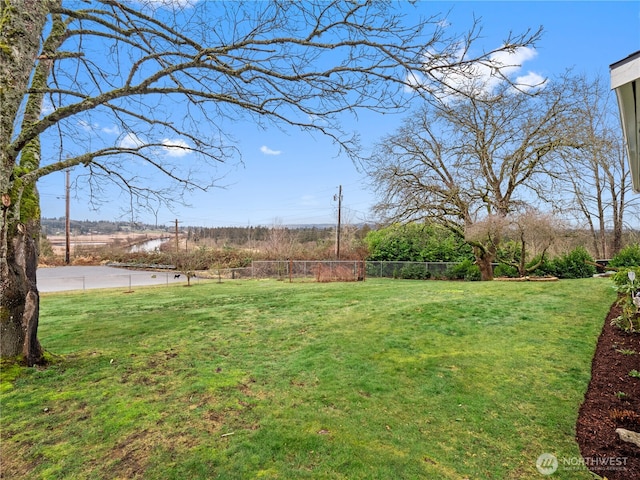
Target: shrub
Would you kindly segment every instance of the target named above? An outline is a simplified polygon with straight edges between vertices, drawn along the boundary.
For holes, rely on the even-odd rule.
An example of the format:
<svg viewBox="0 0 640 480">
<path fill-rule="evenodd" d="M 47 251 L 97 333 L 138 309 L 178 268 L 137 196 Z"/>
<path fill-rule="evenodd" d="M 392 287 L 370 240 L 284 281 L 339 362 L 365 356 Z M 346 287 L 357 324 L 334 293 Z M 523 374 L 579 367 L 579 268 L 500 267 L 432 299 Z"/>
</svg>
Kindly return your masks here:
<svg viewBox="0 0 640 480">
<path fill-rule="evenodd" d="M 556 274 L 558 278 L 572 279 L 583 278 L 587 278 L 593 276 L 596 272 L 596 267 L 586 262 L 594 263 L 594 260 L 584 247 L 579 246 L 569 253 L 558 258 L 554 259 Z"/>
<path fill-rule="evenodd" d="M 640 327 L 640 318 L 638 314 L 638 292 L 640 288 L 640 268 L 629 268 L 618 271 L 613 277 L 614 284 L 619 296 L 617 304 L 621 309 L 621 315 L 612 320 L 612 324 L 625 331 L 630 332 L 637 331 Z"/>
<path fill-rule="evenodd" d="M 477 265 L 474 264 L 469 267 L 465 276 L 464 279 L 468 281 L 481 281 L 482 277 L 480 269 Z"/>
<path fill-rule="evenodd" d="M 556 262 L 545 257 L 545 259 L 540 264 L 532 273 L 538 276 L 543 277 L 547 276 L 554 277 L 560 277 L 557 270 L 559 266 Z M 527 265 L 527 267 L 537 264 L 540 260 L 540 256 L 535 256 Z"/>
<path fill-rule="evenodd" d="M 623 267 L 640 266 L 640 244 L 633 244 L 629 245 L 618 252 L 611 260 L 608 265 L 612 267 Z"/>
<path fill-rule="evenodd" d="M 428 279 L 432 276 L 424 264 L 409 264 L 404 266 L 398 271 L 393 273 L 395 278 L 408 279 L 417 279 L 424 280 Z"/>
<path fill-rule="evenodd" d="M 613 420 L 616 425 L 620 425 L 625 426 L 629 428 L 637 428 L 640 424 L 640 414 L 632 410 L 615 408 L 609 411 L 609 417 Z"/>
<path fill-rule="evenodd" d="M 640 267 L 630 268 L 624 268 L 618 271 L 611 277 L 614 283 L 616 290 L 620 293 L 625 294 L 627 289 L 640 288 Z M 629 277 L 629 271 L 633 271 L 635 275 L 635 279 L 632 283 Z"/>
<path fill-rule="evenodd" d="M 460 261 L 467 258 L 472 258 L 472 250 L 464 241 L 464 239 L 441 226 L 433 224 L 410 223 L 408 224 L 394 224 L 378 230 L 369 231 L 364 240 L 368 248 L 369 254 L 368 259 L 372 261 Z"/>
<path fill-rule="evenodd" d="M 637 331 L 638 327 L 638 320 L 634 314 L 630 314 L 627 312 L 615 318 L 611 321 L 611 325 L 616 327 L 623 331 L 628 333 Z M 627 310 L 623 306 L 623 311 Z"/>
<path fill-rule="evenodd" d="M 315 269 L 315 273 L 317 282 L 325 283 L 330 282 L 346 282 L 360 280 L 353 268 L 342 265 L 335 266 L 325 265 L 319 263 Z"/>
<path fill-rule="evenodd" d="M 494 276 L 498 277 L 502 277 L 515 278 L 519 277 L 518 269 L 513 266 L 500 263 L 495 267 L 494 272 Z"/>
<path fill-rule="evenodd" d="M 445 277 L 451 280 L 458 280 L 463 279 L 469 281 L 477 281 L 481 280 L 481 275 L 479 267 L 470 260 L 465 260 L 449 268 L 445 273 Z"/>
</svg>

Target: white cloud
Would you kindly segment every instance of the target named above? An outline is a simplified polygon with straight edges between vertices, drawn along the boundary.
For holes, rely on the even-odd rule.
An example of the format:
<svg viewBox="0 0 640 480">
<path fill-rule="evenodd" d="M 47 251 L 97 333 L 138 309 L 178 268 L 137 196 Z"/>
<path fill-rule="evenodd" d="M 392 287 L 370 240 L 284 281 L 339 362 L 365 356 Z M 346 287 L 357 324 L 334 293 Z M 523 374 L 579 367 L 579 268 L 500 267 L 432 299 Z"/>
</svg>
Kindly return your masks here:
<svg viewBox="0 0 640 480">
<path fill-rule="evenodd" d="M 420 74 L 416 72 L 408 72 L 406 79 L 406 83 L 404 87 L 405 92 L 409 92 L 411 91 L 420 89 L 424 85 L 425 81 L 424 77 Z"/>
<path fill-rule="evenodd" d="M 138 148 L 144 145 L 144 142 L 133 133 L 129 131 L 125 136 L 121 138 L 118 144 L 118 148 L 133 149 Z"/>
<path fill-rule="evenodd" d="M 524 91 L 528 91 L 533 89 L 542 87 L 546 81 L 546 79 L 540 75 L 534 72 L 528 72 L 526 75 L 517 77 L 515 80 L 515 82 L 519 89 Z"/>
<path fill-rule="evenodd" d="M 104 127 L 100 130 L 103 132 L 109 134 L 113 134 L 117 135 L 120 134 L 120 129 L 116 126 L 115 125 L 111 127 Z"/>
<path fill-rule="evenodd" d="M 500 68 L 503 74 L 507 76 L 521 69 L 523 63 L 536 57 L 538 52 L 534 48 L 528 47 L 520 47 L 511 52 L 497 52 L 491 56 L 491 60 L 497 64 L 502 66 Z"/>
<path fill-rule="evenodd" d="M 474 73 L 476 77 L 472 87 L 482 93 L 490 94 L 496 86 L 504 81 L 504 78 L 512 78 L 516 73 L 522 69 L 523 63 L 536 57 L 537 53 L 534 48 L 526 47 L 520 47 L 511 52 L 503 51 L 494 53 L 490 58 L 491 66 L 482 64 L 475 66 Z"/>
<path fill-rule="evenodd" d="M 181 139 L 166 139 L 166 138 L 162 140 L 162 144 L 164 145 L 163 149 L 168 156 L 175 157 L 182 157 L 186 155 L 191 152 L 191 148 L 187 142 Z"/>
<path fill-rule="evenodd" d="M 445 68 L 437 74 L 438 78 L 450 87 L 448 95 L 452 95 L 454 91 L 463 91 L 476 94 L 489 94 L 507 78 L 519 85 L 523 89 L 529 89 L 542 86 L 545 80 L 541 75 L 531 71 L 524 75 L 514 79 L 513 77 L 521 70 L 524 63 L 535 58 L 538 54 L 534 48 L 528 47 L 520 47 L 510 51 L 500 51 L 491 55 L 489 64 L 478 63 L 474 65 L 466 72 L 462 73 L 455 69 L 449 70 Z M 461 48 L 454 58 L 446 59 L 440 59 L 436 52 L 428 52 L 425 56 L 425 62 L 434 65 L 440 64 L 445 66 L 449 63 L 461 60 L 465 52 Z M 420 78 L 416 76 L 408 79 L 410 83 L 414 83 L 419 87 Z"/>
<path fill-rule="evenodd" d="M 41 110 L 41 115 L 44 116 L 48 115 L 54 112 L 55 109 L 52 104 L 49 98 L 45 97 L 42 103 Z"/>
<path fill-rule="evenodd" d="M 264 145 L 260 148 L 260 150 L 261 152 L 266 155 L 280 155 L 282 152 L 279 150 L 273 150 L 268 147 Z"/>
<path fill-rule="evenodd" d="M 78 122 L 79 126 L 85 131 L 89 132 L 92 131 L 99 129 L 99 125 L 97 123 L 93 123 L 93 124 L 85 120 L 79 120 Z"/>
</svg>

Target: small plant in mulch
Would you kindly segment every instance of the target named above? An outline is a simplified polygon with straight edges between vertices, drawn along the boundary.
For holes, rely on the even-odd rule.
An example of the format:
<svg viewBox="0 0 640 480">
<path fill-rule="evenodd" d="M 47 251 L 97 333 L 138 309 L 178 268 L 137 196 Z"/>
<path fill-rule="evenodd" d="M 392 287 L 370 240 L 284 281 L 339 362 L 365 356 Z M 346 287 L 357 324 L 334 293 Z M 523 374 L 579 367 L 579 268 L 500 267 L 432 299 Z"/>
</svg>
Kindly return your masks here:
<svg viewBox="0 0 640 480">
<path fill-rule="evenodd" d="M 619 391 L 615 393 L 615 395 L 618 399 L 623 400 L 628 398 L 628 396 L 625 392 L 621 391 Z"/>
<path fill-rule="evenodd" d="M 640 306 L 640 281 L 636 277 L 638 269 L 638 268 L 623 269 L 617 272 L 613 278 L 615 288 L 619 295 L 617 304 L 621 309 L 621 314 L 612 320 L 612 324 L 626 332 L 636 332 L 640 331 L 640 316 L 639 312 Z"/>
<path fill-rule="evenodd" d="M 623 355 L 631 356 L 632 355 L 637 355 L 635 354 L 639 353 L 632 349 L 627 349 L 621 348 L 623 349 L 616 349 L 617 352 Z"/>
<path fill-rule="evenodd" d="M 609 416 L 616 426 L 627 428 L 633 430 L 640 429 L 640 414 L 639 414 L 633 410 L 616 408 L 614 408 L 609 411 Z"/>
</svg>

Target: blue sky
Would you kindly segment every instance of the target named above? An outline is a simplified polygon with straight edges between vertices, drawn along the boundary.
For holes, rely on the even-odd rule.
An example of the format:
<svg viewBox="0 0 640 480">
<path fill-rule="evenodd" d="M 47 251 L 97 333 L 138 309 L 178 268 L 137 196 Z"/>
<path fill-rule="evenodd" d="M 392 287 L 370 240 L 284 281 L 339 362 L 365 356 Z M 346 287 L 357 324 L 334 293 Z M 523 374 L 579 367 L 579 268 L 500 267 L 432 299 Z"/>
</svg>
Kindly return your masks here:
<svg viewBox="0 0 640 480">
<path fill-rule="evenodd" d="M 219 171 L 225 188 L 217 188 L 190 196 L 190 208 L 176 207 L 175 211 L 161 210 L 158 215 L 158 224 L 169 225 L 177 218 L 182 225 L 223 226 L 314 224 L 335 223 L 337 208 L 335 198 L 340 184 L 343 188 L 343 220 L 352 223 L 374 220 L 369 210 L 376 200 L 365 177 L 345 155 L 341 155 L 329 139 L 290 129 L 285 131 L 275 128 L 261 130 L 248 123 L 234 125 L 234 135 L 239 142 L 244 164 L 240 166 L 222 166 Z M 498 47 L 510 31 L 517 33 L 543 26 L 544 35 L 516 74 L 523 76 L 535 74 L 544 77 L 560 74 L 570 67 L 576 73 L 609 77 L 609 65 L 640 49 L 640 1 L 559 2 L 555 1 L 521 2 L 512 1 L 494 2 L 425 2 L 419 3 L 419 8 L 427 14 L 448 12 L 449 28 L 459 33 L 467 32 L 475 16 L 481 20 L 483 37 L 477 44 L 478 48 L 490 49 Z M 71 198 L 71 218 L 76 219 L 129 220 L 127 197 L 114 197 L 95 211 L 89 207 L 88 192 L 80 185 Z M 383 135 L 393 132 L 404 116 L 359 113 L 358 118 L 344 118 L 344 127 L 360 134 L 363 148 L 370 150 Z M 57 173 L 46 177 L 39 183 L 43 217 L 63 217 L 65 213 L 64 191 L 65 174 Z M 135 219 L 154 224 L 156 218 L 149 212 L 138 212 Z"/>
</svg>

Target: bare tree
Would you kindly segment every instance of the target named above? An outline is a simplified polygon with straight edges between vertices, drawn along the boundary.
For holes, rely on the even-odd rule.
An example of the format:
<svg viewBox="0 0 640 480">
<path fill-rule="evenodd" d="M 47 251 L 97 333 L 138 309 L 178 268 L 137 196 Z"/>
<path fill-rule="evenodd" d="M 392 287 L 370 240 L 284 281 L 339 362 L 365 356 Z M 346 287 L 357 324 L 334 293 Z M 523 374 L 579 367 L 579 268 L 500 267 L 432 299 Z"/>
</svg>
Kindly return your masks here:
<svg viewBox="0 0 640 480">
<path fill-rule="evenodd" d="M 560 221 L 551 214 L 538 212 L 533 209 L 527 208 L 521 213 L 511 217 L 510 221 L 503 231 L 505 239 L 510 239 L 513 244 L 513 249 L 503 248 L 498 251 L 497 259 L 501 262 L 516 268 L 521 278 L 535 271 L 544 262 L 547 252 L 558 236 L 560 231 L 565 231 Z M 533 258 L 537 258 L 537 262 L 527 265 Z"/>
<path fill-rule="evenodd" d="M 232 2 L 169 2 L 98 0 L 83 2 L 60 0 L 4 0 L 0 17 L 0 188 L 2 211 L 0 230 L 0 357 L 22 357 L 28 365 L 43 361 L 37 336 L 39 301 L 36 278 L 39 201 L 35 185 L 45 175 L 76 166 L 84 166 L 91 191 L 98 199 L 108 183 L 118 183 L 139 204 L 163 200 L 170 204 L 192 189 L 204 189 L 215 184 L 215 166 L 239 157 L 228 125 L 242 118 L 258 125 L 277 124 L 328 135 L 350 154 L 357 154 L 356 137 L 340 128 L 340 116 L 362 109 L 383 112 L 405 108 L 416 94 L 427 95 L 451 75 L 472 76 L 476 65 L 495 66 L 494 54 L 536 41 L 540 31 L 508 38 L 500 48 L 470 57 L 471 45 L 480 33 L 477 23 L 464 37 L 450 37 L 439 16 L 421 18 L 407 5 L 389 2 L 304 1 Z M 167 181 L 157 180 L 158 171 L 163 173 Z M 40 140 L 46 141 L 46 151 L 41 151 Z"/>
<path fill-rule="evenodd" d="M 181 274 L 185 276 L 187 280 L 187 286 L 191 287 L 191 279 L 197 276 L 197 270 L 204 270 L 207 265 L 203 265 L 203 258 L 206 258 L 206 247 L 200 247 L 202 248 L 192 251 L 176 252 L 171 255 L 172 261 L 178 273 L 174 276 L 179 278 Z"/>
<path fill-rule="evenodd" d="M 265 251 L 268 257 L 275 260 L 283 260 L 291 258 L 293 252 L 295 247 L 295 234 L 290 229 L 283 225 L 282 220 L 277 217 L 270 228 L 266 239 L 264 243 Z"/>
<path fill-rule="evenodd" d="M 627 211 L 638 211 L 638 198 L 632 194 L 632 183 L 619 126 L 619 121 L 614 97 L 603 77 L 590 80 L 583 76 L 575 79 L 576 110 L 574 123 L 575 135 L 579 140 L 581 148 L 568 151 L 562 158 L 560 173 L 555 183 L 557 189 L 567 193 L 561 205 L 563 212 L 569 212 L 590 231 L 593 250 L 597 258 L 609 258 L 621 250 L 625 215 Z"/>
<path fill-rule="evenodd" d="M 568 133 L 571 96 L 565 92 L 566 79 L 559 79 L 533 91 L 523 92 L 503 82 L 490 90 L 469 89 L 467 95 L 428 100 L 422 108 L 407 120 L 397 132 L 383 139 L 376 153 L 364 164 L 381 199 L 375 209 L 392 222 L 425 219 L 439 223 L 464 237 L 473 250 L 483 279 L 488 280 L 493 277 L 492 268 L 505 219 L 527 206 L 550 198 L 548 169 L 557 152 L 575 143 Z M 474 228 L 481 221 L 482 229 Z"/>
</svg>

